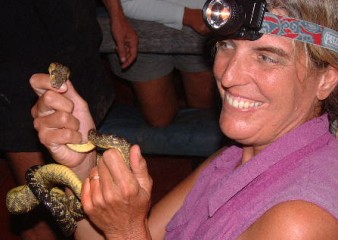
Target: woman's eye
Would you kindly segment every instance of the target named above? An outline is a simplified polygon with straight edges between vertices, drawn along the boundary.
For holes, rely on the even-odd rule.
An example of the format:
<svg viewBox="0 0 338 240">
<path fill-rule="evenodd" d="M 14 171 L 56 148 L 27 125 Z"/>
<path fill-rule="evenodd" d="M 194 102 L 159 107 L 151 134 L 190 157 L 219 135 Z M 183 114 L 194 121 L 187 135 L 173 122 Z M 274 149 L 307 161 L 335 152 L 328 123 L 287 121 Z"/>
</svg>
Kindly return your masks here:
<svg viewBox="0 0 338 240">
<path fill-rule="evenodd" d="M 220 51 L 229 49 L 233 49 L 234 48 L 233 44 L 232 44 L 228 41 L 221 41 L 216 43 L 216 47 L 217 51 L 221 50 Z"/>
<path fill-rule="evenodd" d="M 279 62 L 275 59 L 269 56 L 265 55 L 261 55 L 261 59 L 265 62 L 267 63 L 271 63 L 275 64 Z"/>
</svg>

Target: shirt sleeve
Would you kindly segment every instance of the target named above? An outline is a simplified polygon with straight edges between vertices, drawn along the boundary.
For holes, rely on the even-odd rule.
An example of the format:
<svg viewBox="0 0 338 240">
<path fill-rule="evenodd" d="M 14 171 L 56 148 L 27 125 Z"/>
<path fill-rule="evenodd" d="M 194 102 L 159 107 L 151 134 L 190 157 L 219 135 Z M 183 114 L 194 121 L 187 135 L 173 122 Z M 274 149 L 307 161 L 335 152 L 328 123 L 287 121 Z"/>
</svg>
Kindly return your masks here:
<svg viewBox="0 0 338 240">
<path fill-rule="evenodd" d="M 139 20 L 152 21 L 160 23 L 172 28 L 180 30 L 182 29 L 183 25 L 184 5 L 176 3 L 164 1 L 152 0 L 121 0 L 122 7 L 124 12 L 127 17 Z"/>
</svg>

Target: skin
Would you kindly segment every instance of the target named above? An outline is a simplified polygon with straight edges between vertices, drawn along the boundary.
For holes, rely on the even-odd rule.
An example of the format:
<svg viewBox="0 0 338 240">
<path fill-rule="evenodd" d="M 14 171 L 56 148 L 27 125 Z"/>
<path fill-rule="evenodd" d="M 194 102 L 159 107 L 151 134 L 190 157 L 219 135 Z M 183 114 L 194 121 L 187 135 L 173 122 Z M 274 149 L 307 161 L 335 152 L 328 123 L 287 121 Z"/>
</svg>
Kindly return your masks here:
<svg viewBox="0 0 338 240">
<path fill-rule="evenodd" d="M 305 56 L 301 54 L 296 55 L 292 40 L 267 35 L 256 41 L 223 41 L 218 44 L 218 52 L 215 59 L 214 72 L 217 83 L 223 102 L 223 106 L 220 117 L 220 125 L 223 132 L 229 137 L 244 145 L 244 155 L 243 164 L 271 143 L 291 130 L 318 115 L 317 109 L 320 101 L 328 96 L 329 92 L 319 96 L 320 92 L 319 87 L 321 83 L 318 79 L 324 79 L 325 75 L 322 71 L 315 71 L 310 74 L 305 65 Z M 234 107 L 227 98 L 228 96 L 234 101 L 243 101 L 250 106 L 246 108 Z"/>
<path fill-rule="evenodd" d="M 110 16 L 111 27 L 112 29 L 112 34 L 117 46 L 116 50 L 120 58 L 121 63 L 121 67 L 124 68 L 128 67 L 130 64 L 134 62 L 137 56 L 138 48 L 138 37 L 136 32 L 130 24 L 127 19 L 123 12 L 123 10 L 120 1 L 116 0 L 104 0 L 103 2 L 106 7 Z"/>
<path fill-rule="evenodd" d="M 200 9 L 194 9 L 186 8 L 184 9 L 183 24 L 190 27 L 198 33 L 202 35 L 205 35 L 211 32 L 211 31 L 207 26 L 204 21 L 202 15 L 203 17 L 202 10 Z"/>
<path fill-rule="evenodd" d="M 318 103 L 330 94 L 338 83 L 338 71 L 330 67 L 326 70 L 310 72 L 303 63 L 306 62 L 305 56 L 301 54 L 296 55 L 293 42 L 287 39 L 266 35 L 256 41 L 231 40 L 222 42 L 218 48 L 214 69 L 215 76 L 223 104 L 220 120 L 220 124 L 224 133 L 244 145 L 242 165 L 278 138 L 312 118 L 318 115 Z M 150 232 L 154 239 L 162 239 L 165 232 L 164 228 L 174 213 L 178 210 L 197 179 L 200 171 L 207 166 L 207 161 L 189 180 L 185 182 L 153 209 L 148 220 L 147 216 L 152 182 L 147 170 L 145 161 L 138 147 L 134 146 L 131 150 L 131 171 L 126 167 L 120 154 L 114 150 L 107 150 L 97 167 L 91 171 L 90 176 L 100 175 L 99 179 L 85 180 L 82 201 L 84 209 L 92 222 L 102 230 L 102 234 L 108 239 L 150 239 Z M 57 93 L 49 87 L 49 83 L 43 75 L 37 75 L 31 82 L 32 86 L 41 97 L 33 109 L 34 123 L 42 140 L 58 162 L 70 166 L 82 176 L 88 175 L 88 166 L 94 161 L 93 157 L 72 152 L 64 146 L 65 143 L 78 142 L 91 125 L 89 112 L 69 82 Z M 280 204 L 269 210 L 239 238 L 242 240 L 251 239 L 337 239 L 338 233 L 337 220 L 323 209 L 303 201 L 290 201 Z M 89 222 L 81 221 L 78 226 L 77 239 L 88 239 L 89 233 L 95 233 L 93 228 L 89 228 Z M 254 106 L 243 109 L 235 107 L 226 100 L 230 93 L 232 99 L 247 101 Z M 77 119 L 81 120 L 81 127 Z"/>
<path fill-rule="evenodd" d="M 324 239 L 331 240 L 338 239 L 338 221 L 330 214 L 314 204 L 302 201 L 289 201 L 284 203 L 279 204 L 268 211 L 237 239 L 240 240 L 248 240 L 252 239 L 267 240 L 278 240 L 282 239 L 295 240 L 317 240 Z"/>
<path fill-rule="evenodd" d="M 91 168 L 95 166 L 96 153 L 92 152 L 88 154 L 74 152 L 68 148 L 65 144 L 70 143 L 82 143 L 87 142 L 87 134 L 90 129 L 95 128 L 94 122 L 90 114 L 87 103 L 78 95 L 70 81 L 62 85 L 60 89 L 55 89 L 51 86 L 48 74 L 35 74 L 30 78 L 30 83 L 36 94 L 40 97 L 38 101 L 32 108 L 31 113 L 34 119 L 34 127 L 38 132 L 41 143 L 45 145 L 51 153 L 53 158 L 59 163 L 69 167 L 79 174 L 80 179 L 84 179 L 89 175 Z M 82 119 L 81 126 L 78 119 Z"/>
<path fill-rule="evenodd" d="M 177 96 L 176 87 L 174 83 L 174 73 L 170 73 L 167 75 L 154 80 L 144 81 L 136 81 L 132 83 L 134 91 L 138 99 L 140 107 L 145 118 L 149 124 L 155 127 L 164 127 L 170 124 L 176 116 L 178 110 L 182 107 Z M 183 83 L 185 98 L 185 104 L 189 107 L 194 108 L 211 109 L 215 108 L 215 85 L 212 73 L 211 71 L 206 71 L 204 72 L 195 72 L 191 73 L 185 72 L 179 72 Z M 157 98 L 157 102 L 153 100 Z"/>
</svg>

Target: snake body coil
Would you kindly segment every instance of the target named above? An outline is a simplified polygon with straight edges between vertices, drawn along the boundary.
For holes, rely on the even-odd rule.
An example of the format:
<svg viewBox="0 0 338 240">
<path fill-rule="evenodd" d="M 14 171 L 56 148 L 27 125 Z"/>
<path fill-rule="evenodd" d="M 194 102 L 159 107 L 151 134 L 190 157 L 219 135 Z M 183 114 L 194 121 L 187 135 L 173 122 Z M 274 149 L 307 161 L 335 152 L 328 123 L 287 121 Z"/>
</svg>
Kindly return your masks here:
<svg viewBox="0 0 338 240">
<path fill-rule="evenodd" d="M 81 196 L 82 183 L 75 173 L 67 167 L 59 164 L 48 164 L 41 166 L 35 166 L 29 169 L 26 174 L 26 178 L 27 184 L 12 189 L 7 193 L 6 200 L 7 209 L 14 214 L 22 214 L 30 211 L 40 204 L 43 204 L 56 220 L 65 236 L 69 236 L 73 234 L 76 228 L 77 222 L 85 217 L 82 209 Z M 88 132 L 88 143 L 84 144 L 66 144 L 71 149 L 80 152 L 86 152 L 91 151 L 96 147 L 103 149 L 114 148 L 120 151 L 128 167 L 130 168 L 130 150 L 131 144 L 124 139 L 115 135 L 100 134 L 94 128 Z M 50 77 L 52 86 L 58 88 L 69 78 L 70 72 L 68 68 L 58 63 L 52 63 L 49 68 Z M 68 197 L 63 190 L 58 187 L 69 187 L 73 191 L 74 195 Z"/>
</svg>

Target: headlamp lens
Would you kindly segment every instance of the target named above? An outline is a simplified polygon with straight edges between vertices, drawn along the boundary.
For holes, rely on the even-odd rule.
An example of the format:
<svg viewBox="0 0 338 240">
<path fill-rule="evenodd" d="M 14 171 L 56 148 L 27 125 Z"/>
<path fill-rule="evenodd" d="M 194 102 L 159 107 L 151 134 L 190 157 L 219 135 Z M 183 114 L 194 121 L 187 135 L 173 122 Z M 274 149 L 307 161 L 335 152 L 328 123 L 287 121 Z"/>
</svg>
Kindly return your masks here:
<svg viewBox="0 0 338 240">
<path fill-rule="evenodd" d="M 226 1 L 216 0 L 212 0 L 208 5 L 205 10 L 206 19 L 208 23 L 212 28 L 217 29 L 221 28 L 221 27 L 227 23 L 231 16 L 231 10 L 229 5 Z"/>
</svg>

